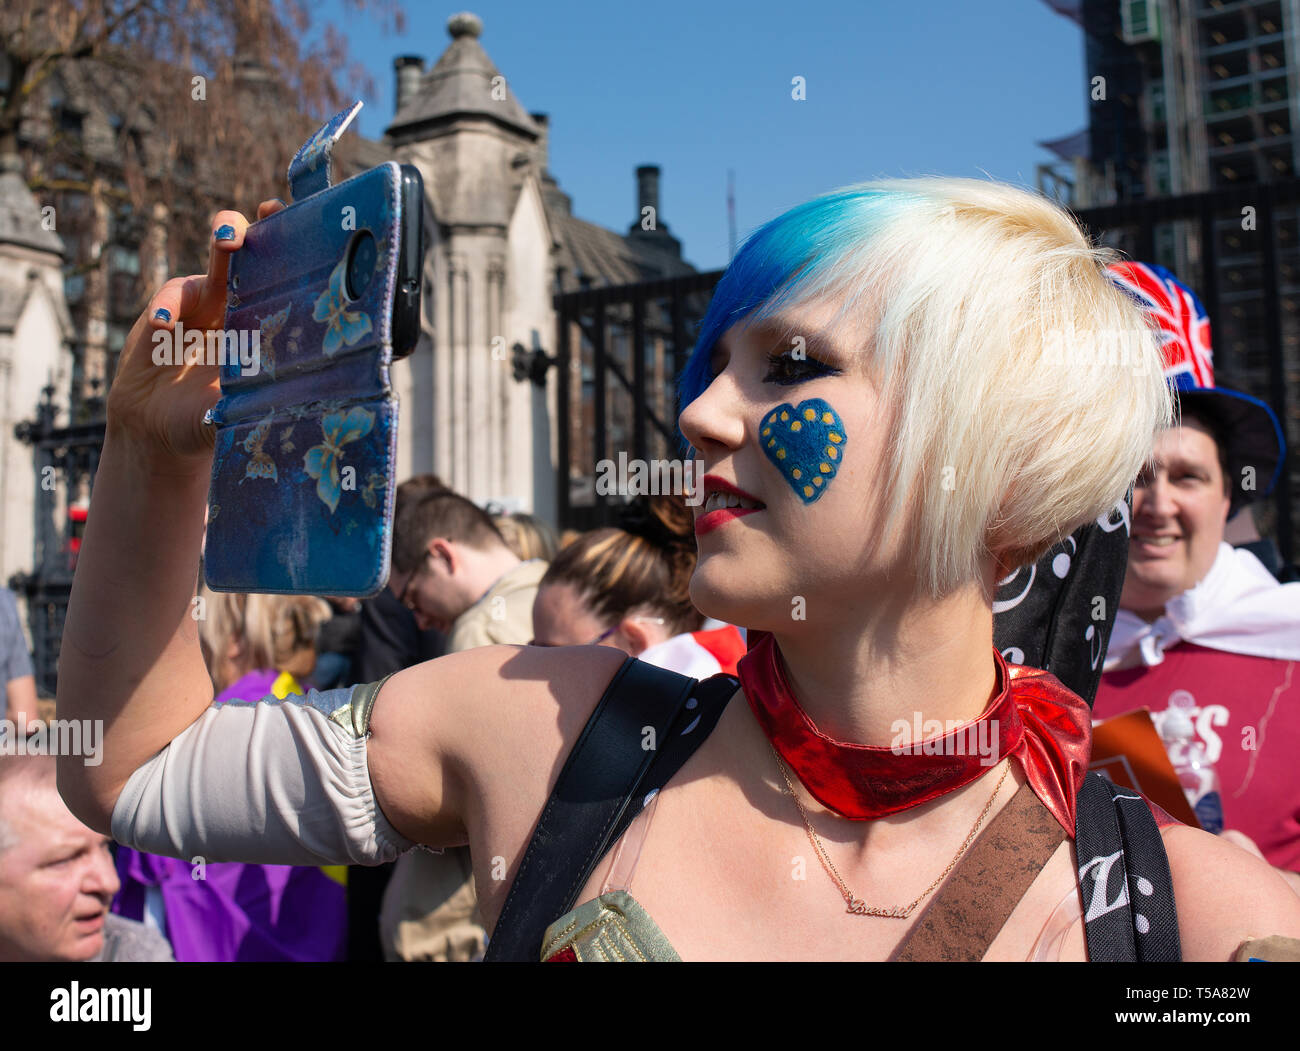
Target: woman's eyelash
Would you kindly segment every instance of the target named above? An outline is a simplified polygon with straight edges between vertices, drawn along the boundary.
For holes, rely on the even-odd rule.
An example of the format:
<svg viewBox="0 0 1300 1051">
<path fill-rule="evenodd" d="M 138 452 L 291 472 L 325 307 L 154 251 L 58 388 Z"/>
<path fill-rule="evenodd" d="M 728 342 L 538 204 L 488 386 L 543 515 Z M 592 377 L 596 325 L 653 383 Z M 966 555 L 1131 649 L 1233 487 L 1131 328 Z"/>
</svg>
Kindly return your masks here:
<svg viewBox="0 0 1300 1051">
<path fill-rule="evenodd" d="M 778 353 L 768 353 L 768 371 L 764 378 L 764 382 L 773 382 L 783 385 L 790 385 L 826 375 L 838 374 L 840 370 L 807 355 L 795 356 L 794 350 Z"/>
</svg>

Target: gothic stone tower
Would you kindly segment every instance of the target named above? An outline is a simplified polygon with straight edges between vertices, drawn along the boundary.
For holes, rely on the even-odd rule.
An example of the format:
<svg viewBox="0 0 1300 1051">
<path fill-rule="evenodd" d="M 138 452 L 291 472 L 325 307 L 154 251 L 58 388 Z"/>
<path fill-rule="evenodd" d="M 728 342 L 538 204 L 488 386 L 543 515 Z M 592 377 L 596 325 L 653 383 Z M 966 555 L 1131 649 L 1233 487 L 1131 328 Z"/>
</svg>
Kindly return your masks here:
<svg viewBox="0 0 1300 1051">
<path fill-rule="evenodd" d="M 400 475 L 433 470 L 448 484 L 477 503 L 500 499 L 552 519 L 555 512 L 554 383 L 544 388 L 512 379 L 511 348 L 516 344 L 553 350 L 554 314 L 551 304 L 554 243 L 542 197 L 537 151 L 544 130 L 529 116 L 479 43 L 483 23 L 472 14 L 457 14 L 447 21 L 452 43 L 426 74 L 418 58 L 397 58 L 398 90 L 396 114 L 385 135 L 396 157 L 421 169 L 427 196 L 423 339 L 414 354 L 394 370 L 402 406 Z"/>
</svg>

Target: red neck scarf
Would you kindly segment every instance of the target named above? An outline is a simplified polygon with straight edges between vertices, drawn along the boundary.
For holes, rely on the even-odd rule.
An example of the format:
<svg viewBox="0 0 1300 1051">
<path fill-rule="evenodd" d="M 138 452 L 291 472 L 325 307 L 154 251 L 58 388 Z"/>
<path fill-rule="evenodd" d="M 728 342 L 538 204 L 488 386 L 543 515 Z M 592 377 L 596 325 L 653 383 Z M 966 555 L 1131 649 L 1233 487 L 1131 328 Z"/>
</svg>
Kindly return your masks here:
<svg viewBox="0 0 1300 1051">
<path fill-rule="evenodd" d="M 921 805 L 976 780 L 1008 755 L 1018 759 L 1033 791 L 1073 839 L 1075 832 L 1075 799 L 1087 770 L 1091 741 L 1090 707 L 1046 671 L 1007 664 L 994 648 L 998 693 L 980 718 L 941 735 L 910 743 L 901 755 L 889 747 L 870 746 L 838 741 L 820 732 L 793 697 L 776 642 L 770 633 L 753 631 L 748 634 L 750 649 L 737 668 L 745 695 L 758 722 L 780 755 L 820 804 L 853 821 L 876 819 Z"/>
</svg>

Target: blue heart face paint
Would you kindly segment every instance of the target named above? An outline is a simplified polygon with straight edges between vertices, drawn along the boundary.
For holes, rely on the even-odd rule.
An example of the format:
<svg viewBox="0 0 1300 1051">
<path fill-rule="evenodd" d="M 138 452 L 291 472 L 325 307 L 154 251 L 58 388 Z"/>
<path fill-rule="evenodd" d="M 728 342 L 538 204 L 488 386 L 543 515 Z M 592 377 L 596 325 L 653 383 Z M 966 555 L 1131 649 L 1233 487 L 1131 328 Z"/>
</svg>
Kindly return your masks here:
<svg viewBox="0 0 1300 1051">
<path fill-rule="evenodd" d="M 763 451 L 776 466 L 796 494 L 806 505 L 816 501 L 828 487 L 837 472 L 847 440 L 842 420 L 828 402 L 818 397 L 801 402 L 796 406 L 786 403 L 776 406 L 764 416 L 759 433 Z"/>
</svg>

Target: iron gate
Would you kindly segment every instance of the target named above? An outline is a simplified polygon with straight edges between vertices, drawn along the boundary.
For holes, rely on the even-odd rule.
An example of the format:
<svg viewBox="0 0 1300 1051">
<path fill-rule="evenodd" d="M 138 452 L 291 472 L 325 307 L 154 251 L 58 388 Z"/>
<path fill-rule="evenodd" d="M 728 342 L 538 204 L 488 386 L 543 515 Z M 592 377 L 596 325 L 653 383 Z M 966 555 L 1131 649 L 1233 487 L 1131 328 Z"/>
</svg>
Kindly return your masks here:
<svg viewBox="0 0 1300 1051">
<path fill-rule="evenodd" d="M 86 510 L 105 435 L 102 398 L 88 398 L 79 413 L 89 421 L 58 426 L 53 386 L 46 386 L 34 420 L 15 426 L 16 438 L 33 447 L 35 472 L 36 521 L 32 572 L 14 575 L 7 586 L 25 597 L 33 646 L 33 669 L 38 695 L 52 697 L 56 694 L 58 654 Z"/>
</svg>

